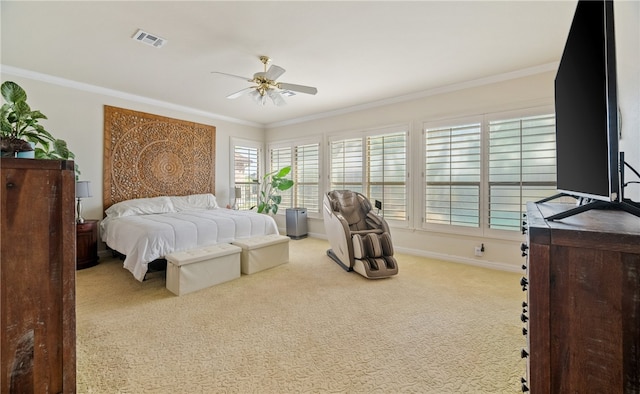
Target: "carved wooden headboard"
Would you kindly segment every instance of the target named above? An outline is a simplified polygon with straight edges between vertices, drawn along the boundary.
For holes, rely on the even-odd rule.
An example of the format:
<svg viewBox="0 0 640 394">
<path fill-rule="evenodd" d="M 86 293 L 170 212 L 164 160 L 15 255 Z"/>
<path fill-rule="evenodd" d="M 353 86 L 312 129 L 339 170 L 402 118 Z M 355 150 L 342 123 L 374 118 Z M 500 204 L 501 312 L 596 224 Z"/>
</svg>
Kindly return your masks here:
<svg viewBox="0 0 640 394">
<path fill-rule="evenodd" d="M 105 210 L 113 204 L 124 200 L 165 195 L 183 195 L 205 193 L 215 193 L 215 127 L 104 105 L 104 148 L 103 209 Z"/>
</svg>

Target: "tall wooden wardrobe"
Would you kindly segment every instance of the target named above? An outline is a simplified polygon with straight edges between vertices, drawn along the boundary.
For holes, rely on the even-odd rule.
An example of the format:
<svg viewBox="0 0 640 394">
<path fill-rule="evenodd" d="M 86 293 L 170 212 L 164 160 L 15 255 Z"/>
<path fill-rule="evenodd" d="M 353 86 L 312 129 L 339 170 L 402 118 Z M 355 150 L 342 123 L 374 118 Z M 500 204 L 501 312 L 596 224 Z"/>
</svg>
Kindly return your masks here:
<svg viewBox="0 0 640 394">
<path fill-rule="evenodd" d="M 0 264 L 1 364 L 0 393 L 72 393 L 76 391 L 75 273 L 75 180 L 74 163 L 70 161 L 2 158 L 0 164 L 1 179 L 0 190 L 1 201 Z"/>
</svg>

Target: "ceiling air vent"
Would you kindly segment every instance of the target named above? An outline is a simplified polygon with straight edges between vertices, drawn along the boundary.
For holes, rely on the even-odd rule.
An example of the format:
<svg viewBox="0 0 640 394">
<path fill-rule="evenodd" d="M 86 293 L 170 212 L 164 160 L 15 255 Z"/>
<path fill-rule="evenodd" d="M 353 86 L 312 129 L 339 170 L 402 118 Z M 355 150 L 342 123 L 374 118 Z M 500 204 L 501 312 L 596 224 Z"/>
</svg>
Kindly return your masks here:
<svg viewBox="0 0 640 394">
<path fill-rule="evenodd" d="M 151 34 L 140 29 L 133 35 L 132 39 L 146 44 L 154 47 L 159 48 L 163 46 L 167 41 L 167 40 L 156 35 Z"/>
</svg>

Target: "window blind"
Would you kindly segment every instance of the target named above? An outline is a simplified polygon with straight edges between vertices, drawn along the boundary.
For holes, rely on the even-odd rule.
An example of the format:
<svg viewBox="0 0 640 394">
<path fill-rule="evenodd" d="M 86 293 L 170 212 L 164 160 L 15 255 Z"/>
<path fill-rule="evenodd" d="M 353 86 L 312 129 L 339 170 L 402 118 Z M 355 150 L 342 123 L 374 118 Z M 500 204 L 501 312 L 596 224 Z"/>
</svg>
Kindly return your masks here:
<svg viewBox="0 0 640 394">
<path fill-rule="evenodd" d="M 490 121 L 489 127 L 489 227 L 493 229 L 521 230 L 522 213 L 526 210 L 526 201 L 534 201 L 556 194 L 555 115 L 545 115 L 515 119 Z"/>
<path fill-rule="evenodd" d="M 481 123 L 475 123 L 461 126 L 425 129 L 425 222 L 430 223 L 474 227 L 480 227 L 480 193 L 481 171 Z"/>
<path fill-rule="evenodd" d="M 330 190 L 351 190 L 363 193 L 363 138 L 348 139 L 335 141 L 330 142 Z"/>
<path fill-rule="evenodd" d="M 373 205 L 376 199 L 382 202 L 382 213 L 386 219 L 407 221 L 407 131 L 401 131 L 367 136 L 359 138 L 337 139 L 330 141 L 330 190 L 350 190 L 362 193 L 368 197 Z"/>
<path fill-rule="evenodd" d="M 292 151 L 291 147 L 283 147 L 281 148 L 272 148 L 270 151 L 270 168 L 269 172 L 278 171 L 284 167 L 291 166 L 293 171 L 292 160 Z M 288 190 L 279 192 L 279 193 L 282 198 L 278 211 L 284 212 L 284 209 L 292 207 L 293 188 Z"/>
<path fill-rule="evenodd" d="M 236 145 L 234 148 L 234 186 L 240 188 L 241 192 L 241 198 L 237 199 L 236 203 L 239 209 L 249 209 L 257 204 L 257 197 L 258 189 L 257 185 L 260 172 L 260 166 L 259 149 L 254 147 L 242 146 Z"/>
<path fill-rule="evenodd" d="M 296 207 L 305 207 L 308 212 L 312 212 L 319 213 L 319 188 L 320 172 L 319 143 L 295 146 L 295 162 L 293 170 L 294 190 L 294 199 Z"/>
<path fill-rule="evenodd" d="M 388 219 L 407 220 L 406 202 L 407 198 L 406 178 L 407 170 L 407 132 L 371 136 L 366 138 L 367 150 L 367 194 L 372 203 L 376 200 L 380 200 L 383 204 L 384 217 Z"/>
</svg>

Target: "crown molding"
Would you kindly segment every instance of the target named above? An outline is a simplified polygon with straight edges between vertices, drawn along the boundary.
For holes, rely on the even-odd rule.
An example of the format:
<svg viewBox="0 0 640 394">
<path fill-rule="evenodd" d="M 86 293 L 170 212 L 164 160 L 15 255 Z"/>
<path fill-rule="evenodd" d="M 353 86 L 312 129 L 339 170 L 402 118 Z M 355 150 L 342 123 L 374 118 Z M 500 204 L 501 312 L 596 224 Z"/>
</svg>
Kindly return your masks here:
<svg viewBox="0 0 640 394">
<path fill-rule="evenodd" d="M 487 77 L 459 83 L 443 86 L 414 93 L 390 98 L 344 108 L 338 110 L 319 113 L 312 115 L 264 125 L 265 129 L 268 129 L 285 126 L 326 118 L 333 117 L 346 114 L 380 107 L 424 98 L 432 96 L 472 88 L 495 83 L 529 76 L 557 70 L 559 62 L 553 62 L 545 64 Z"/>
<path fill-rule="evenodd" d="M 182 112 L 213 119 L 226 121 L 232 123 L 244 125 L 264 129 L 265 125 L 240 119 L 225 116 L 176 104 L 137 95 L 127 93 L 94 85 L 79 82 L 46 74 L 40 73 L 2 64 L 0 68 L 3 74 L 20 77 L 87 92 L 116 98 Z"/>
<path fill-rule="evenodd" d="M 337 110 L 324 112 L 311 115 L 268 124 L 263 124 L 225 116 L 180 105 L 131 94 L 115 90 L 62 78 L 6 65 L 0 65 L 2 73 L 40 81 L 79 90 L 173 110 L 237 124 L 265 129 L 269 129 L 333 117 L 394 104 L 415 100 L 446 93 L 472 88 L 557 70 L 559 61 L 545 64 L 483 78 L 457 83 L 409 94 L 347 107 Z"/>
</svg>

